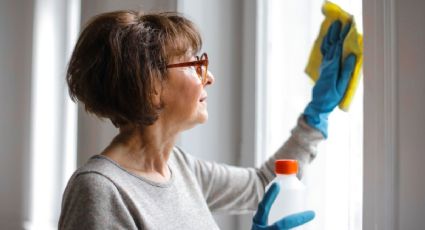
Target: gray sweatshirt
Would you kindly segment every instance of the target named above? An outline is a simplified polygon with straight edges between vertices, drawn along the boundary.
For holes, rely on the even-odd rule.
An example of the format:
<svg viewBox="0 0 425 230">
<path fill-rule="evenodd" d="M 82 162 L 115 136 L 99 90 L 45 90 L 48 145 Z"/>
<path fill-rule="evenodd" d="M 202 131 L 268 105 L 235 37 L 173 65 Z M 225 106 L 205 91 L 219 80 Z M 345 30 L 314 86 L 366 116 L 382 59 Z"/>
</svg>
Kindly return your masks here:
<svg viewBox="0 0 425 230">
<path fill-rule="evenodd" d="M 58 229 L 158 229 L 162 230 L 171 229 L 182 229 L 186 230 L 195 229 L 218 229 L 211 212 L 223 212 L 231 214 L 239 214 L 256 210 L 257 206 L 263 195 L 265 186 L 275 177 L 274 170 L 274 159 L 284 158 L 297 159 L 300 165 L 300 177 L 303 167 L 314 159 L 318 142 L 323 139 L 322 135 L 316 130 L 308 126 L 300 116 L 296 127 L 292 131 L 292 135 L 284 145 L 268 160 L 259 168 L 243 168 L 196 159 L 175 146 L 168 162 L 171 173 L 171 179 L 165 183 L 157 183 L 131 173 L 107 157 L 100 155 L 93 156 L 87 163 L 76 171 L 70 179 L 64 193 Z"/>
</svg>

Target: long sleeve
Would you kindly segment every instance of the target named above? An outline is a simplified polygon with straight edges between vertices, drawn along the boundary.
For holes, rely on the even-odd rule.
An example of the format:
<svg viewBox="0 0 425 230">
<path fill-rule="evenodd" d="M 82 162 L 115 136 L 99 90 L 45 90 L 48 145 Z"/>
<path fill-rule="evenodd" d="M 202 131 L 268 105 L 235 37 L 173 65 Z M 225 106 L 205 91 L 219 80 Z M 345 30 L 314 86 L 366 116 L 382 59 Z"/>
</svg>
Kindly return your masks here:
<svg viewBox="0 0 425 230">
<path fill-rule="evenodd" d="M 308 126 L 301 116 L 298 120 L 297 125 L 292 131 L 292 135 L 278 151 L 259 168 L 248 168 L 236 167 L 197 159 L 187 154 L 182 154 L 186 162 L 194 173 L 203 193 L 209 207 L 212 212 L 224 212 L 232 214 L 239 214 L 257 210 L 258 204 L 264 193 L 265 186 L 275 177 L 274 170 L 274 163 L 275 159 L 283 158 L 296 159 L 300 162 L 300 177 L 302 174 L 302 169 L 316 157 L 317 145 L 323 138 L 322 134 L 318 131 Z"/>
<path fill-rule="evenodd" d="M 304 169 L 307 165 L 313 161 L 317 154 L 317 146 L 324 138 L 320 131 L 309 126 L 305 121 L 302 114 L 298 119 L 297 126 L 291 131 L 291 135 L 289 139 L 280 147 L 276 153 L 272 156 L 262 165 L 260 169 L 267 178 L 269 183 L 275 176 L 274 171 L 274 163 L 276 159 L 294 159 L 298 161 L 299 165 L 299 172 L 297 176 L 302 179 Z"/>
</svg>

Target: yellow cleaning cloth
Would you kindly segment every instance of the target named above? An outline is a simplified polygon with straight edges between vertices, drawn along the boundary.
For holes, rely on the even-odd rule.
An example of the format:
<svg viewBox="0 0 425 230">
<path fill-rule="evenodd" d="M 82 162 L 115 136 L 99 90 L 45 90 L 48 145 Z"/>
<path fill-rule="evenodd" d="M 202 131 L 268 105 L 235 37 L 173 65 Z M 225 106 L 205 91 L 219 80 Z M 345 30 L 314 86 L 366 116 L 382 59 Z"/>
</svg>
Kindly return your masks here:
<svg viewBox="0 0 425 230">
<path fill-rule="evenodd" d="M 356 57 L 356 62 L 354 70 L 345 93 L 339 105 L 340 109 L 347 111 L 356 91 L 360 77 L 360 71 L 363 60 L 363 36 L 357 32 L 354 17 L 346 12 L 337 5 L 327 0 L 322 7 L 322 11 L 325 16 L 324 22 L 322 22 L 319 35 L 315 42 L 308 61 L 305 71 L 314 82 L 319 78 L 319 71 L 322 60 L 322 55 L 320 49 L 323 39 L 332 23 L 337 20 L 340 20 L 342 24 L 342 29 L 347 23 L 351 23 L 351 27 L 344 41 L 342 58 L 343 62 L 347 56 L 352 52 Z"/>
</svg>

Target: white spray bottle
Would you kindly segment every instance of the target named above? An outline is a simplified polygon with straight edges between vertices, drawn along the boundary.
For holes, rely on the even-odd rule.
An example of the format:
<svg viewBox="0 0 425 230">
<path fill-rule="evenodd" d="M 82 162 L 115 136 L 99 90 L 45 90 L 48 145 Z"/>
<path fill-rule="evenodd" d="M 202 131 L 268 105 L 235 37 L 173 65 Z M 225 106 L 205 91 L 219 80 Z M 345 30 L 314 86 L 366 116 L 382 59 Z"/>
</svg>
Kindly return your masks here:
<svg viewBox="0 0 425 230">
<path fill-rule="evenodd" d="M 276 182 L 280 185 L 280 191 L 277 197 L 270 210 L 268 222 L 269 225 L 286 216 L 299 212 L 306 211 L 306 188 L 304 184 L 297 178 L 298 166 L 298 160 L 282 159 L 280 160 L 276 160 L 275 164 L 275 168 L 276 178 L 266 187 L 267 191 L 271 185 Z M 302 229 L 302 226 L 301 226 L 293 229 Z"/>
</svg>

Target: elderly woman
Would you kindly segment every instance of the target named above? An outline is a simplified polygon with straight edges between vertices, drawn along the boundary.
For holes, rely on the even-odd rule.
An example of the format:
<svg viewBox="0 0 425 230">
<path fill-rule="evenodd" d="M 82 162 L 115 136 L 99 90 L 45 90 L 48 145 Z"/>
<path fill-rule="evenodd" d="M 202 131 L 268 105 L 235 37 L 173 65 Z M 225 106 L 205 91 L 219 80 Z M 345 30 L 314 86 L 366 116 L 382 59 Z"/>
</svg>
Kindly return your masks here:
<svg viewBox="0 0 425 230">
<path fill-rule="evenodd" d="M 340 79 L 348 78 L 351 73 L 354 59 L 347 60 L 344 68 L 340 67 L 340 61 L 342 42 L 345 35 L 337 22 L 332 26 L 322 48 L 325 58 L 322 66 L 320 79 L 313 91 L 313 99 L 299 119 L 288 141 L 260 168 L 240 168 L 197 159 L 175 146 L 175 142 L 181 132 L 207 121 L 207 87 L 213 84 L 215 80 L 208 68 L 208 57 L 206 53 L 196 57 L 201 48 L 201 37 L 192 22 L 175 13 L 143 14 L 131 11 L 117 11 L 99 15 L 90 21 L 82 32 L 72 55 L 67 73 L 67 80 L 71 97 L 84 104 L 87 111 L 100 117 L 109 119 L 119 129 L 119 133 L 101 153 L 94 156 L 71 177 L 64 193 L 59 228 L 66 229 L 218 229 L 211 212 L 225 212 L 235 214 L 259 209 L 253 220 L 252 229 L 288 229 L 307 222 L 314 217 L 314 213 L 310 211 L 289 216 L 268 226 L 267 221 L 268 210 L 279 190 L 278 186 L 273 186 L 262 200 L 265 186 L 274 178 L 274 160 L 280 158 L 293 158 L 299 161 L 301 169 L 316 157 L 316 145 L 326 137 L 327 116 L 341 99 L 346 86 Z"/>
</svg>

